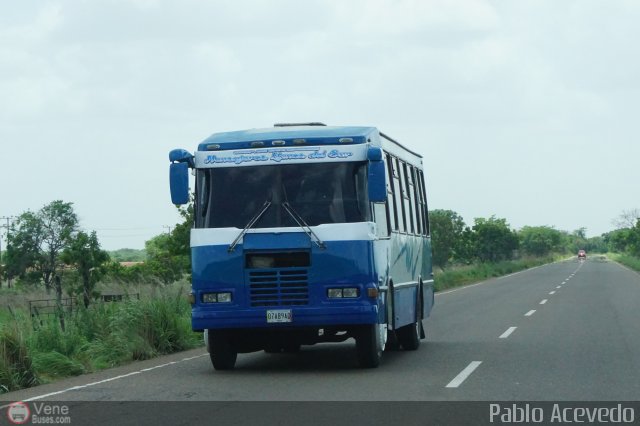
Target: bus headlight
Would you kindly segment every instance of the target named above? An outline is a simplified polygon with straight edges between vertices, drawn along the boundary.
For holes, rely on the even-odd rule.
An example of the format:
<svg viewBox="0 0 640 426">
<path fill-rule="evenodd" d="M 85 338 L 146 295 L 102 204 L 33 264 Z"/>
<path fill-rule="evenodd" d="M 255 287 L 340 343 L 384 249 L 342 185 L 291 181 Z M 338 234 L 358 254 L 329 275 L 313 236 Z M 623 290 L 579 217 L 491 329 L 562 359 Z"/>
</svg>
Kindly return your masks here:
<svg viewBox="0 0 640 426">
<path fill-rule="evenodd" d="M 232 296 L 230 292 L 222 292 L 218 293 L 202 293 L 202 303 L 228 303 L 232 301 Z"/>
<path fill-rule="evenodd" d="M 348 288 L 331 288 L 327 290 L 327 294 L 328 298 L 355 298 L 359 297 L 359 289 L 356 287 L 350 287 Z"/>
<path fill-rule="evenodd" d="M 328 290 L 328 298 L 342 298 L 342 289 L 331 288 L 329 289 Z"/>
<path fill-rule="evenodd" d="M 225 292 L 221 293 L 218 293 L 218 303 L 227 303 L 231 302 L 232 298 L 232 296 L 230 292 Z"/>
<path fill-rule="evenodd" d="M 357 288 L 344 288 L 343 291 L 343 297 L 346 298 L 357 298 L 359 295 L 359 289 Z"/>
</svg>

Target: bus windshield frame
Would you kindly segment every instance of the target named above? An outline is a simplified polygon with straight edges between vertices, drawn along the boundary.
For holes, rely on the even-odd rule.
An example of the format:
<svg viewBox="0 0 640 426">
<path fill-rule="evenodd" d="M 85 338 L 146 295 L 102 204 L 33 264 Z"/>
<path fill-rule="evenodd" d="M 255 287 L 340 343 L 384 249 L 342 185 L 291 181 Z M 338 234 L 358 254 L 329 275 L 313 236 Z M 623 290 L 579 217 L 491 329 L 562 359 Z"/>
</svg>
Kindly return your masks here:
<svg viewBox="0 0 640 426">
<path fill-rule="evenodd" d="M 268 201 L 271 205 L 253 226 L 255 228 L 278 228 L 299 226 L 282 205 L 286 203 L 310 226 L 333 223 L 369 222 L 372 217 L 367 188 L 367 161 L 358 162 L 306 163 L 241 167 L 203 168 L 196 171 L 195 228 L 233 228 L 243 229 Z"/>
</svg>

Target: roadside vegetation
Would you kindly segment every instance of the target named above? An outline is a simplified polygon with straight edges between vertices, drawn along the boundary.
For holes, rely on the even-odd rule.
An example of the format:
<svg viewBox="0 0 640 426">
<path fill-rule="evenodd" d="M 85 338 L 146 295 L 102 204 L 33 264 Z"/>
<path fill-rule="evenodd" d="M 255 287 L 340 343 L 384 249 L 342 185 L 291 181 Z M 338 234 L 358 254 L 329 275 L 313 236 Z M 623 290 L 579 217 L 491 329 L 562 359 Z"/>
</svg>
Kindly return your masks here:
<svg viewBox="0 0 640 426">
<path fill-rule="evenodd" d="M 560 230 L 547 226 L 526 226 L 519 230 L 513 230 L 505 219 L 493 217 L 475 219 L 473 225 L 467 225 L 459 214 L 451 210 L 434 210 L 430 212 L 436 291 L 509 274 L 540 265 L 573 257 L 582 249 L 589 253 L 613 253 L 609 256 L 614 260 L 640 271 L 640 210 L 625 211 L 613 223 L 618 229 L 596 237 L 586 238 L 586 228 L 580 228 L 571 232 Z"/>
<path fill-rule="evenodd" d="M 2 254 L 0 265 L 0 393 L 33 386 L 63 377 L 68 377 L 196 347 L 202 344 L 202 334 L 191 331 L 190 308 L 188 301 L 190 256 L 188 235 L 192 209 L 180 209 L 185 222 L 175 225 L 171 234 L 161 234 L 146 242 L 145 250 L 117 250 L 112 256 L 101 248 L 96 233 L 81 230 L 72 203 L 54 201 L 36 212 L 27 211 L 14 220 L 7 235 L 8 247 Z M 33 309 L 29 301 L 48 299 L 49 306 Z"/>
<path fill-rule="evenodd" d="M 174 285 L 160 290 L 155 296 L 149 294 L 139 299 L 130 297 L 118 302 L 94 302 L 87 309 L 81 304 L 75 311 L 63 313 L 65 327 L 61 327 L 59 314 L 33 317 L 23 308 L 4 309 L 0 314 L 0 393 L 32 386 L 58 378 L 77 375 L 196 347 L 202 343 L 201 334 L 191 332 L 190 307 L 185 296 L 185 282 L 180 286 Z"/>
<path fill-rule="evenodd" d="M 36 212 L 26 211 L 13 221 L 6 235 L 7 249 L 2 251 L 0 266 L 0 394 L 61 378 L 77 375 L 195 347 L 202 344 L 202 334 L 191 332 L 190 307 L 186 298 L 189 291 L 190 273 L 189 233 L 193 219 L 193 207 L 179 208 L 183 221 L 173 227 L 171 233 L 160 234 L 146 242 L 144 250 L 125 249 L 109 252 L 103 250 L 95 232 L 80 229 L 72 204 L 57 200 Z M 574 256 L 580 248 L 592 253 L 616 252 L 612 259 L 640 271 L 640 221 L 627 211 L 622 215 L 615 231 L 588 239 L 584 227 L 569 233 L 546 226 L 528 226 L 518 230 L 512 229 L 506 219 L 494 217 L 475 219 L 472 225 L 467 225 L 459 214 L 451 210 L 433 210 L 430 216 L 436 291 L 517 272 L 525 269 Z M 30 303 L 38 299 L 54 300 L 49 309 L 34 310 Z"/>
<path fill-rule="evenodd" d="M 628 254 L 611 253 L 607 254 L 610 259 L 623 265 L 640 273 L 640 257 L 633 256 Z"/>
<path fill-rule="evenodd" d="M 640 209 L 631 210 L 623 212 L 614 223 L 618 226 L 618 229 L 608 233 L 603 236 L 610 248 L 609 258 L 639 272 L 640 272 Z"/>
</svg>

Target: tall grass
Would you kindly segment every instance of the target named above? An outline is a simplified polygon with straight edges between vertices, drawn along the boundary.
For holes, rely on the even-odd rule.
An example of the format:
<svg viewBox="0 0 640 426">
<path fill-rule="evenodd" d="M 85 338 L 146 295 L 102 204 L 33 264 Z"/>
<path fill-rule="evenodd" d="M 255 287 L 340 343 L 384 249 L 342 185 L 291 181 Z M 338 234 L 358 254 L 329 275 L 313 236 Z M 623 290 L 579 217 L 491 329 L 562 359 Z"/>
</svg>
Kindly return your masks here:
<svg viewBox="0 0 640 426">
<path fill-rule="evenodd" d="M 117 303 L 100 303 L 67 315 L 65 319 L 65 329 L 62 330 L 56 318 L 32 320 L 25 315 L 17 315 L 10 321 L 0 328 L 0 393 L 28 387 L 57 378 L 76 375 L 143 359 L 196 347 L 201 344 L 201 336 L 191 330 L 190 315 L 190 306 L 182 294 L 178 292 L 144 300 L 133 299 Z"/>
<path fill-rule="evenodd" d="M 546 256 L 548 257 L 530 258 L 526 258 L 495 263 L 483 263 L 465 266 L 460 266 L 444 271 L 435 271 L 435 290 L 439 291 L 480 281 L 490 278 L 502 276 L 545 264 L 561 259 L 564 256 Z"/>
<path fill-rule="evenodd" d="M 607 257 L 632 269 L 636 271 L 640 272 L 640 258 L 626 254 L 618 254 L 608 253 Z"/>
<path fill-rule="evenodd" d="M 14 324 L 10 325 L 4 325 L 0 330 L 0 393 L 22 388 L 34 386 L 40 383 L 36 370 L 29 355 L 29 350 L 26 344 L 22 331 Z"/>
</svg>

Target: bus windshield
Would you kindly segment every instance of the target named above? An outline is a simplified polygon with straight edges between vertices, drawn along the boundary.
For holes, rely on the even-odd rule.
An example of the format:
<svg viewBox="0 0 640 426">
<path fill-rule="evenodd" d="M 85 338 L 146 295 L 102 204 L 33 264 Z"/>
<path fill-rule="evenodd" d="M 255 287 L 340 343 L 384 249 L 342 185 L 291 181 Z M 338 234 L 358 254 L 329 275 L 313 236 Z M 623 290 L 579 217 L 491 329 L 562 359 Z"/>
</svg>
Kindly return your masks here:
<svg viewBox="0 0 640 426">
<path fill-rule="evenodd" d="M 309 226 L 330 223 L 346 223 L 370 221 L 371 217 L 366 185 L 367 179 L 366 162 L 340 162 L 333 163 L 299 164 L 199 169 L 196 176 L 196 228 L 219 228 L 232 227 L 243 229 L 253 217 L 260 212 L 266 202 L 271 202 L 270 206 L 252 227 L 256 228 L 293 227 L 298 225 L 282 206 L 286 201 Z"/>
</svg>

